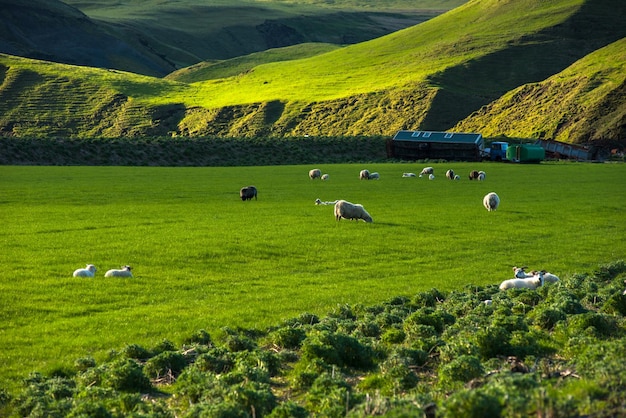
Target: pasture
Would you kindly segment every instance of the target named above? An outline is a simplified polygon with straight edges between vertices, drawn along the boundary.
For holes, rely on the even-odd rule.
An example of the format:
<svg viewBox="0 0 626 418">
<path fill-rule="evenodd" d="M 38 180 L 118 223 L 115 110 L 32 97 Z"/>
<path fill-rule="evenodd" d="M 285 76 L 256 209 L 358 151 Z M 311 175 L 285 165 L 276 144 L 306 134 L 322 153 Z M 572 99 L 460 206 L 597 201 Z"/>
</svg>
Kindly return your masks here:
<svg viewBox="0 0 626 418">
<path fill-rule="evenodd" d="M 76 358 L 88 355 L 101 359 L 110 350 L 134 343 L 150 346 L 166 339 L 177 343 L 202 328 L 218 339 L 222 327 L 263 328 L 304 312 L 324 314 L 341 304 L 370 304 L 436 287 L 443 292 L 475 285 L 496 284 L 512 276 L 511 266 L 525 264 L 531 269 L 546 269 L 562 277 L 595 269 L 600 264 L 626 257 L 624 210 L 626 206 L 626 164 L 544 163 L 537 165 L 482 163 L 393 164 L 389 163 L 214 168 L 92 167 L 0 167 L 0 245 L 0 364 L 0 387 L 11 387 L 30 371 L 70 367 Z M 324 201 L 343 199 L 364 205 L 375 223 L 334 221 L 332 206 L 315 206 L 316 197 Z M 104 271 L 127 264 L 133 266 L 134 279 L 104 278 Z M 502 201 L 497 212 L 487 212 L 481 204 L 484 194 L 496 191 Z M 90 262 L 98 267 L 95 279 L 72 278 L 72 271 Z M 402 177 L 402 172 L 418 172 L 426 165 L 435 166 L 435 180 Z M 241 186 L 254 185 L 259 189 L 258 201 L 241 202 L 238 193 Z M 364 168 L 381 173 L 380 181 L 360 181 L 357 174 Z M 327 182 L 309 180 L 307 173 L 313 167 L 331 175 Z M 466 174 L 474 168 L 488 173 L 485 182 L 468 181 Z M 449 167 L 462 176 L 460 181 L 446 180 L 444 174 Z"/>
</svg>

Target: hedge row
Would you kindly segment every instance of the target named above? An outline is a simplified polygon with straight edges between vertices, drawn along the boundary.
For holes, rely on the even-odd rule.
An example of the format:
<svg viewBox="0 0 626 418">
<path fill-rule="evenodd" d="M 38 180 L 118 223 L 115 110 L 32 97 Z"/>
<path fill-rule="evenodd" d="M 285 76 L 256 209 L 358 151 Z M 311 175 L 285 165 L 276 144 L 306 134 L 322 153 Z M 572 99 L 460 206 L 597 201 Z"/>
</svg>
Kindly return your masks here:
<svg viewBox="0 0 626 418">
<path fill-rule="evenodd" d="M 385 137 L 342 137 L 338 138 L 320 137 L 276 138 L 171 138 L 65 139 L 61 138 L 43 139 L 29 139 L 0 137 L 0 165 L 28 165 L 149 166 L 238 166 L 337 163 L 386 161 L 387 157 Z"/>
</svg>

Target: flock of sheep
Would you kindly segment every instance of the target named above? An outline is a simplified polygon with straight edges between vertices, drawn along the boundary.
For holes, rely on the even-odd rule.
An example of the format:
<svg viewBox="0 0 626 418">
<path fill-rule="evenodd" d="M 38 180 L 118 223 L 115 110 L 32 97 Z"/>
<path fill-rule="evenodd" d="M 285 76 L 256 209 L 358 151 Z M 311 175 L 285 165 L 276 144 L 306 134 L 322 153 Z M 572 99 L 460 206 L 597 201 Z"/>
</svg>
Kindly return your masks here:
<svg viewBox="0 0 626 418">
<path fill-rule="evenodd" d="M 499 286 L 500 290 L 505 290 L 515 288 L 522 288 L 535 289 L 547 283 L 556 283 L 559 279 L 557 276 L 544 270 L 528 273 L 525 271 L 526 267 L 513 267 L 514 273 L 514 278 L 503 281 Z M 366 222 L 373 222 L 372 218 L 362 205 L 348 202 L 344 200 L 326 201 L 321 201 L 319 198 L 315 200 L 315 205 L 334 205 L 334 214 L 337 221 L 341 219 L 359 220 L 360 219 Z M 484 207 L 489 211 L 494 211 L 498 208 L 500 201 L 499 197 L 494 191 L 484 196 L 483 201 Z M 425 167 L 418 176 L 414 173 L 403 173 L 402 177 L 420 177 L 427 176 L 431 180 L 435 179 L 433 167 Z M 367 170 L 361 170 L 359 174 L 359 179 L 364 180 L 381 179 L 378 173 L 371 173 Z M 469 174 L 469 180 L 485 181 L 486 173 L 483 171 L 472 170 Z M 309 177 L 311 180 L 322 177 L 321 171 L 318 169 L 309 170 Z M 446 178 L 453 180 L 459 180 L 461 177 L 452 170 L 446 171 Z"/>
<path fill-rule="evenodd" d="M 366 222 L 373 222 L 372 218 L 360 204 L 354 204 L 345 200 L 327 201 L 322 201 L 318 198 L 315 202 L 316 205 L 335 205 L 334 212 L 336 220 L 340 220 L 341 218 L 353 220 L 362 220 Z M 498 209 L 500 202 L 499 196 L 495 192 L 491 192 L 483 197 L 483 205 L 489 211 L 494 211 Z M 435 180 L 434 167 L 425 167 L 418 176 L 414 173 L 403 173 L 402 177 L 408 178 L 413 177 L 422 177 L 427 175 L 430 180 Z M 359 176 L 359 180 L 380 180 L 380 174 L 365 169 L 360 171 Z M 313 169 L 309 171 L 309 178 L 312 180 L 319 178 L 326 181 L 329 177 L 328 174 L 322 174 L 321 169 Z M 469 180 L 485 181 L 486 173 L 483 171 L 472 170 L 469 174 Z M 451 180 L 460 180 L 460 176 L 452 170 L 447 170 L 446 177 Z M 240 193 L 242 200 L 246 200 L 243 194 L 244 188 Z"/>
<path fill-rule="evenodd" d="M 131 267 L 127 265 L 119 269 L 113 269 L 109 270 L 105 273 L 104 277 L 128 277 L 132 278 Z M 93 264 L 89 264 L 84 268 L 78 269 L 73 272 L 73 277 L 86 277 L 91 278 L 95 277 L 97 269 Z"/>
</svg>

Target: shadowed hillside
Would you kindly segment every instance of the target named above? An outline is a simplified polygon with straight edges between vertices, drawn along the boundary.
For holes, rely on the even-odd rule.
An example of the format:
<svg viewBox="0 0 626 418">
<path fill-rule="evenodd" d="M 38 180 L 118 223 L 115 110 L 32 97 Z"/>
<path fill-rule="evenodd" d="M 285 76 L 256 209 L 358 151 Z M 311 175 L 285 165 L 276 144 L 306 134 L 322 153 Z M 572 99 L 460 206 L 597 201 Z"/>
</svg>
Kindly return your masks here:
<svg viewBox="0 0 626 418">
<path fill-rule="evenodd" d="M 314 5 L 309 6 L 285 7 L 279 3 L 267 2 L 253 3 L 241 0 L 220 3 L 191 0 L 172 2 L 145 0 L 141 2 L 84 1 L 33 0 L 0 0 L 0 52 L 13 55 L 64 63 L 122 70 L 154 76 L 161 76 L 204 60 L 222 60 L 269 49 L 309 42 L 321 42 L 337 44 L 349 44 L 361 42 L 417 24 L 441 13 L 441 10 L 392 10 L 384 11 L 373 9 L 367 11 L 330 9 Z M 464 0 L 449 1 L 447 6 L 461 4 Z"/>
<path fill-rule="evenodd" d="M 171 71 L 175 68 L 173 64 L 154 51 L 119 37 L 78 10 L 56 0 L 0 0 L 0 52 L 37 59 L 102 68 L 119 68 L 138 73 L 158 75 Z"/>
<path fill-rule="evenodd" d="M 531 138 L 548 138 L 566 142 L 584 142 L 626 138 L 626 55 L 626 39 L 622 39 L 585 57 L 563 71 L 541 82 L 527 84 L 515 89 L 471 115 L 454 128 L 463 131 L 478 131 L 489 136 L 504 135 Z"/>
</svg>

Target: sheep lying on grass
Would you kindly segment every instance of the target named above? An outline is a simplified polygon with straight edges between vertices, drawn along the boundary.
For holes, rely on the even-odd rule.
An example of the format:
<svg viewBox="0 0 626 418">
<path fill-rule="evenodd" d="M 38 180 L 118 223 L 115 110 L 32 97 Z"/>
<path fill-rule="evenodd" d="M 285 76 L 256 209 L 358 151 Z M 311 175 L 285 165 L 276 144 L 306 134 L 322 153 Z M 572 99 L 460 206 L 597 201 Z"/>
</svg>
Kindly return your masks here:
<svg viewBox="0 0 626 418">
<path fill-rule="evenodd" d="M 527 278 L 532 277 L 535 275 L 534 271 L 533 273 L 527 273 L 525 270 L 526 266 L 520 267 L 514 266 L 513 269 L 515 278 Z"/>
<path fill-rule="evenodd" d="M 544 270 L 540 271 L 540 272 L 542 275 L 543 279 L 543 283 L 555 283 L 559 281 L 559 277 L 555 275 Z"/>
<path fill-rule="evenodd" d="M 429 174 L 429 180 L 433 180 L 435 179 L 435 175 L 433 174 Z"/>
<path fill-rule="evenodd" d="M 537 289 L 538 287 L 543 285 L 543 276 L 541 272 L 536 275 L 528 278 L 518 279 L 520 278 L 509 279 L 502 282 L 499 286 L 500 290 L 505 290 L 509 289 L 518 288 Z"/>
<path fill-rule="evenodd" d="M 337 203 L 337 200 L 333 201 L 320 201 L 322 200 L 318 198 L 315 200 L 315 204 L 318 205 L 333 205 Z"/>
<path fill-rule="evenodd" d="M 484 181 L 486 177 L 486 173 L 483 171 L 479 171 L 476 179 L 479 181 Z"/>
<path fill-rule="evenodd" d="M 109 270 L 105 273 L 105 277 L 128 277 L 132 278 L 133 276 L 131 272 L 131 267 L 129 266 L 125 266 L 121 269 L 113 269 Z"/>
<path fill-rule="evenodd" d="M 95 266 L 91 264 L 87 264 L 85 268 L 75 270 L 73 273 L 73 277 L 94 277 L 95 273 L 97 270 Z"/>
<path fill-rule="evenodd" d="M 353 220 L 362 220 L 369 223 L 373 222 L 372 218 L 366 210 L 359 204 L 355 204 L 348 202 L 344 200 L 340 200 L 336 202 L 334 208 L 334 212 L 336 220 L 339 221 L 341 218 Z"/>
<path fill-rule="evenodd" d="M 371 180 L 377 180 L 381 177 L 380 176 L 378 172 L 372 172 L 374 173 L 370 173 L 368 179 Z"/>
<path fill-rule="evenodd" d="M 559 277 L 553 274 L 543 270 L 539 272 L 535 271 L 528 273 L 525 270 L 526 266 L 522 267 L 513 267 L 514 275 L 515 273 L 515 278 L 519 278 L 521 279 L 534 277 L 541 273 L 543 280 L 543 284 L 548 283 L 555 283 L 559 281 Z"/>
<path fill-rule="evenodd" d="M 324 174 L 321 176 L 321 180 L 325 181 L 329 179 L 329 174 Z"/>
<path fill-rule="evenodd" d="M 322 174 L 320 169 L 313 169 L 309 171 L 309 176 L 311 180 L 318 178 L 321 178 Z"/>
<path fill-rule="evenodd" d="M 408 178 L 417 177 L 415 173 L 410 172 L 408 173 L 403 173 L 402 177 L 404 178 Z"/>
<path fill-rule="evenodd" d="M 483 204 L 485 208 L 489 211 L 495 211 L 498 209 L 500 202 L 499 196 L 494 192 L 491 192 L 484 196 L 483 200 Z"/>
</svg>

